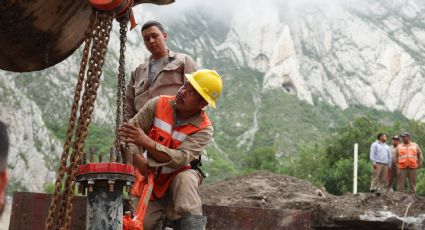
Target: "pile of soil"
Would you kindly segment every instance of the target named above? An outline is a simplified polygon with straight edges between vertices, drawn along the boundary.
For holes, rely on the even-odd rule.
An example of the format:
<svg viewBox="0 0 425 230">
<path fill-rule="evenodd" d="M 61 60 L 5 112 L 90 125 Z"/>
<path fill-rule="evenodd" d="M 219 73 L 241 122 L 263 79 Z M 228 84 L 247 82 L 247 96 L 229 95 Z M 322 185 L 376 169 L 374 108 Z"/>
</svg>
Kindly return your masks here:
<svg viewBox="0 0 425 230">
<path fill-rule="evenodd" d="M 258 207 L 284 209 L 296 209 L 301 210 L 312 209 L 311 205 L 317 202 L 322 202 L 327 201 L 330 196 L 324 189 L 320 189 L 316 187 L 309 182 L 292 177 L 263 171 L 247 175 L 231 178 L 215 184 L 201 186 L 201 194 L 204 204 L 213 205 L 229 206 L 248 207 Z"/>
<path fill-rule="evenodd" d="M 341 196 L 337 196 L 327 193 L 324 188 L 318 188 L 307 181 L 284 175 L 261 171 L 252 174 L 231 178 L 221 182 L 213 184 L 201 186 L 201 194 L 204 204 L 211 205 L 243 207 L 252 207 L 282 209 L 311 210 L 312 222 L 317 225 L 332 225 L 339 221 L 343 220 L 347 221 L 364 219 L 371 220 L 381 213 L 389 213 L 397 215 L 396 221 L 400 221 L 400 217 L 404 217 L 407 208 L 411 203 L 407 216 L 414 217 L 421 217 L 420 220 L 425 219 L 425 198 L 397 192 L 385 192 L 378 195 L 370 193 L 361 193 L 356 195 L 348 194 Z"/>
</svg>

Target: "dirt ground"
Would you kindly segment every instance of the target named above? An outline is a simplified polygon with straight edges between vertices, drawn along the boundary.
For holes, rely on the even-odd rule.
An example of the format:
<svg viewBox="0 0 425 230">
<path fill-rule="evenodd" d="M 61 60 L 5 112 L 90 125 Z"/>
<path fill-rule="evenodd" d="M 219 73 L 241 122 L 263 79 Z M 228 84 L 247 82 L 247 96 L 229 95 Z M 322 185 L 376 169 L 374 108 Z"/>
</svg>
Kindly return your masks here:
<svg viewBox="0 0 425 230">
<path fill-rule="evenodd" d="M 318 201 L 325 202 L 330 195 L 324 189 L 320 189 L 308 182 L 289 176 L 260 171 L 249 175 L 230 178 L 224 181 L 213 184 L 201 186 L 201 195 L 204 203 L 211 205 L 236 206 L 245 207 L 257 207 L 287 209 L 311 209 L 311 203 Z"/>
<path fill-rule="evenodd" d="M 415 217 L 422 216 L 425 218 L 425 198 L 412 196 L 408 194 L 393 192 L 387 192 L 379 195 L 368 193 L 361 193 L 356 195 L 348 194 L 341 196 L 335 196 L 326 192 L 324 188 L 317 188 L 309 182 L 288 176 L 261 171 L 252 174 L 231 178 L 215 184 L 205 185 L 201 186 L 201 195 L 204 203 L 210 205 L 216 205 L 246 207 L 254 207 L 284 209 L 311 210 L 313 222 L 320 223 L 330 223 L 342 218 L 349 219 L 359 219 L 363 218 L 370 219 L 377 218 L 375 213 L 382 213 L 378 215 L 396 215 L 395 220 L 400 217 L 404 217 L 407 207 L 411 204 L 409 208 L 407 216 L 411 216 Z"/>
</svg>

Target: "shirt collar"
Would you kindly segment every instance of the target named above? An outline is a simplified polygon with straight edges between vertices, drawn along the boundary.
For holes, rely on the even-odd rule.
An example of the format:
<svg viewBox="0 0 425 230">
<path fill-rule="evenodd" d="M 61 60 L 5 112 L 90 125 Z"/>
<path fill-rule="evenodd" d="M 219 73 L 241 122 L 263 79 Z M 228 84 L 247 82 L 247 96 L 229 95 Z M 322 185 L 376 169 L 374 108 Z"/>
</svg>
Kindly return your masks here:
<svg viewBox="0 0 425 230">
<path fill-rule="evenodd" d="M 164 59 L 165 63 L 167 64 L 171 62 L 175 59 L 177 54 L 176 53 L 172 51 L 167 48 L 168 53 L 168 57 Z M 151 54 L 148 59 L 150 64 L 150 62 L 151 62 L 153 58 Z"/>
<path fill-rule="evenodd" d="M 176 117 L 177 115 L 175 108 L 175 100 L 171 100 L 170 103 L 171 107 L 172 105 L 173 111 L 174 125 L 175 127 L 191 124 L 199 128 L 201 125 L 202 119 L 201 112 L 189 118 L 177 121 Z"/>
</svg>

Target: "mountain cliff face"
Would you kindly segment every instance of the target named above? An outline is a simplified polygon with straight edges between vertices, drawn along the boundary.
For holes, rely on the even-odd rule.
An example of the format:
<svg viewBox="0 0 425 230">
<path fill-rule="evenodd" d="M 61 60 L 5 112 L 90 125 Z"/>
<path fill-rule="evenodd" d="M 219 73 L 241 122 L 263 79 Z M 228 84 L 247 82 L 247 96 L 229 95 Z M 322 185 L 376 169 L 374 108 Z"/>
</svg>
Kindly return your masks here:
<svg viewBox="0 0 425 230">
<path fill-rule="evenodd" d="M 260 5 L 255 1 L 245 1 L 235 4 L 233 12 L 226 18 L 227 22 L 208 20 L 208 17 L 214 17 L 216 10 L 206 10 L 198 14 L 186 14 L 185 20 L 173 22 L 172 27 L 178 27 L 180 33 L 186 34 L 184 28 L 190 29 L 190 35 L 195 31 L 201 31 L 194 39 L 196 43 L 181 40 L 178 47 L 196 54 L 208 52 L 216 59 L 229 58 L 238 66 L 248 66 L 257 70 L 264 74 L 263 89 L 281 88 L 310 103 L 320 100 L 344 109 L 354 105 L 362 105 L 388 111 L 399 111 L 408 117 L 419 120 L 425 119 L 425 110 L 421 109 L 425 99 L 423 90 L 424 76 L 425 23 L 425 2 L 416 0 L 374 1 L 362 1 L 345 1 L 341 4 L 336 1 L 300 1 L 295 3 L 288 1 L 263 1 Z M 219 24 L 224 31 L 212 30 Z"/>
<path fill-rule="evenodd" d="M 425 119 L 423 84 L 425 80 L 424 70 L 425 32 L 425 3 L 419 0 L 374 1 L 370 0 L 348 1 L 343 4 L 331 0 L 325 4 L 315 1 L 300 1 L 296 3 L 282 3 L 278 1 L 264 1 L 260 4 L 252 0 L 229 3 L 194 3 L 189 6 L 180 6 L 178 2 L 171 6 L 139 6 L 134 10 L 139 23 L 154 18 L 165 23 L 170 36 L 168 43 L 171 50 L 189 53 L 201 67 L 215 68 L 223 75 L 225 88 L 218 110 L 209 110 L 216 129 L 215 139 L 207 151 L 209 161 L 229 169 L 224 171 L 230 174 L 238 165 L 237 161 L 240 155 L 268 145 L 280 156 L 293 153 L 301 146 L 307 144 L 322 134 L 328 134 L 338 123 L 350 120 L 355 107 L 362 106 L 393 112 L 399 112 L 409 118 L 421 120 Z M 0 71 L 0 119 L 8 124 L 12 142 L 9 166 L 14 187 L 42 192 L 45 183 L 53 181 L 56 164 L 62 148 L 60 135 L 51 127 L 60 127 L 60 133 L 66 130 L 81 54 L 79 49 L 67 60 L 43 71 L 23 74 Z M 117 24 L 114 25 L 93 121 L 98 126 L 105 127 L 107 137 L 113 139 L 112 127 L 114 120 L 117 64 L 119 44 Z M 128 33 L 126 60 L 128 73 L 148 57 L 138 30 Z"/>
</svg>

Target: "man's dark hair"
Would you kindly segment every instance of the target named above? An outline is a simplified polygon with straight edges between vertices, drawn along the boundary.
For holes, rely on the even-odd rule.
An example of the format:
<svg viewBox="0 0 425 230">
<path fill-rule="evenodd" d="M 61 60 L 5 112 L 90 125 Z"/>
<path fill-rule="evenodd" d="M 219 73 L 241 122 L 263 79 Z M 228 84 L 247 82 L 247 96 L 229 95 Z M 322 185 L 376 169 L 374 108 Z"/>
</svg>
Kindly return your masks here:
<svg viewBox="0 0 425 230">
<path fill-rule="evenodd" d="M 1 120 L 0 123 L 0 171 L 1 171 L 5 170 L 7 166 L 7 162 L 9 146 L 9 140 L 7 131 L 7 127 Z"/>
<path fill-rule="evenodd" d="M 162 24 L 156 21 L 152 20 L 151 21 L 147 21 L 147 22 L 143 24 L 141 31 L 142 32 L 147 29 L 153 26 L 156 26 L 160 31 L 164 33 L 165 31 L 165 30 Z"/>
<path fill-rule="evenodd" d="M 377 140 L 380 140 L 381 137 L 387 134 L 383 133 L 379 133 L 377 136 Z"/>
</svg>

